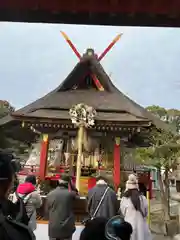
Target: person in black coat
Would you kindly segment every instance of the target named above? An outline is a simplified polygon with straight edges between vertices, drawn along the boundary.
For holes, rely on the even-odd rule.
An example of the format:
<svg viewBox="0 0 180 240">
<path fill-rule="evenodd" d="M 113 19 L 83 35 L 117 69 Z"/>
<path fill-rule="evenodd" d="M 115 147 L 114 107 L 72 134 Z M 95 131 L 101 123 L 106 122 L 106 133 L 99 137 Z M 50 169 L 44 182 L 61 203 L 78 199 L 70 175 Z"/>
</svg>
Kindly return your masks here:
<svg viewBox="0 0 180 240">
<path fill-rule="evenodd" d="M 105 235 L 105 231 L 106 225 L 108 221 L 109 220 L 103 217 L 98 217 L 92 220 L 93 221 L 88 221 L 85 226 L 85 227 L 82 231 L 80 235 L 80 240 L 107 240 L 107 239 Z"/>
<path fill-rule="evenodd" d="M 27 216 L 26 212 L 22 214 L 21 219 L 20 216 L 20 205 L 19 205 L 12 203 L 8 198 L 10 190 L 11 191 L 14 179 L 16 169 L 14 167 L 14 163 L 12 154 L 9 154 L 4 152 L 0 152 L 0 213 L 2 224 L 0 224 L 0 239 L 4 240 L 8 239 L 16 239 L 31 240 L 35 237 L 31 231 L 30 232 L 26 225 L 27 221 L 25 224 L 25 219 Z M 12 235 L 12 231 L 13 233 L 15 235 Z M 19 220 L 18 218 L 19 215 Z"/>
<path fill-rule="evenodd" d="M 10 216 L 14 219 L 16 217 L 17 213 L 18 210 L 16 205 L 14 204 L 8 199 L 9 195 L 10 192 L 14 184 L 15 174 L 15 170 L 12 163 L 13 157 L 11 154 L 8 154 L 4 152 L 0 152 L 0 206 L 2 211 L 5 216 Z"/>
<path fill-rule="evenodd" d="M 87 206 L 90 217 L 103 217 L 108 219 L 113 217 L 113 216 L 117 215 L 119 209 L 119 205 L 116 194 L 114 190 L 108 186 L 108 182 L 103 176 L 99 176 L 97 179 L 96 186 L 91 189 L 88 193 L 87 200 Z M 94 216 L 94 214 L 97 208 L 99 203 L 101 200 L 107 188 L 109 188 L 108 189 L 100 206 L 96 214 L 96 216 Z"/>
<path fill-rule="evenodd" d="M 72 190 L 70 192 L 68 188 L 70 179 L 68 176 L 62 176 L 56 189 L 52 191 L 47 195 L 46 210 L 49 222 L 48 231 L 49 238 L 55 240 L 65 240 L 72 239 L 72 236 L 76 229 L 75 226 L 75 217 L 73 212 L 73 208 L 74 202 L 77 196 L 77 192 Z"/>
</svg>

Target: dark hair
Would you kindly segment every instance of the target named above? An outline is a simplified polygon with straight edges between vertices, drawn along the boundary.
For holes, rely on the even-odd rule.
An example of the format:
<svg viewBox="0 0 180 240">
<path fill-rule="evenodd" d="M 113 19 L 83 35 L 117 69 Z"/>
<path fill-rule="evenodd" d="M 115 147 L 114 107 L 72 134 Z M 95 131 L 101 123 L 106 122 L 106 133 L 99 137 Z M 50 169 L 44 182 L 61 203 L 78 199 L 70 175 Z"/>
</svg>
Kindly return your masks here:
<svg viewBox="0 0 180 240">
<path fill-rule="evenodd" d="M 99 176 L 96 177 L 96 181 L 103 180 L 107 183 L 109 183 L 108 179 L 104 176 L 99 175 Z"/>
<path fill-rule="evenodd" d="M 32 183 L 34 185 L 36 185 L 36 176 L 32 175 L 28 175 L 25 180 L 25 182 Z"/>
<path fill-rule="evenodd" d="M 131 224 L 127 222 L 123 222 L 120 224 L 118 225 L 120 226 L 116 225 L 114 227 L 114 231 L 117 237 L 118 237 L 122 240 L 130 240 L 131 235 L 133 231 Z"/>
<path fill-rule="evenodd" d="M 59 181 L 58 182 L 58 186 L 68 188 L 69 187 L 70 177 L 70 176 L 66 174 L 62 174 L 60 177 Z"/>
<path fill-rule="evenodd" d="M 13 177 L 15 173 L 13 166 L 12 161 L 13 160 L 12 155 L 6 154 L 8 153 L 0 152 L 0 185 L 2 181 L 7 181 L 5 180 L 12 181 Z"/>
<path fill-rule="evenodd" d="M 66 174 L 62 174 L 60 179 L 64 181 L 69 182 L 71 178 L 70 177 L 70 176 Z"/>
<path fill-rule="evenodd" d="M 0 188 L 2 196 L 4 195 L 5 196 L 9 188 L 15 174 L 15 169 L 13 168 L 12 159 L 12 155 L 6 154 L 8 153 L 0 152 Z"/>
<path fill-rule="evenodd" d="M 106 224 L 108 220 L 108 219 L 102 217 L 98 217 L 86 223 L 85 227 L 82 231 L 80 236 L 80 240 L 106 240 L 105 231 Z"/>
<path fill-rule="evenodd" d="M 147 188 L 145 184 L 144 183 L 140 183 L 138 184 L 139 186 L 139 190 L 141 193 L 142 194 L 145 196 L 146 196 L 147 190 Z"/>
<path fill-rule="evenodd" d="M 124 192 L 124 197 L 129 198 L 130 198 L 134 207 L 137 211 L 141 211 L 141 207 L 140 198 L 141 194 L 138 189 L 128 189 L 128 190 Z"/>
<path fill-rule="evenodd" d="M 58 182 L 58 186 L 61 187 L 67 188 L 68 190 L 69 186 L 69 183 L 67 182 L 62 183 L 64 182 Z"/>
</svg>

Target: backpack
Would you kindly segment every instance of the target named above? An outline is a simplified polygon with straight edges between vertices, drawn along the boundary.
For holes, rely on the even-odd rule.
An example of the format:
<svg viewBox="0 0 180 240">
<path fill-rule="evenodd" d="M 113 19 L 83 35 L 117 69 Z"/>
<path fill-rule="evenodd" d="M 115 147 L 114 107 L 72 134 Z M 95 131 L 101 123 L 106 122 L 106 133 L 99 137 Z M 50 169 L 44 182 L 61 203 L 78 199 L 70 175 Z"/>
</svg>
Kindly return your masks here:
<svg viewBox="0 0 180 240">
<path fill-rule="evenodd" d="M 32 231 L 24 224 L 12 219 L 13 218 L 4 216 L 0 205 L 0 239 L 5 240 L 35 240 L 36 238 Z"/>
<path fill-rule="evenodd" d="M 22 223 L 26 225 L 28 225 L 30 219 L 29 218 L 26 211 L 26 207 L 24 202 L 22 198 L 19 197 L 17 193 L 15 193 L 17 198 L 17 202 L 15 204 L 17 209 L 16 220 L 17 222 Z"/>
</svg>

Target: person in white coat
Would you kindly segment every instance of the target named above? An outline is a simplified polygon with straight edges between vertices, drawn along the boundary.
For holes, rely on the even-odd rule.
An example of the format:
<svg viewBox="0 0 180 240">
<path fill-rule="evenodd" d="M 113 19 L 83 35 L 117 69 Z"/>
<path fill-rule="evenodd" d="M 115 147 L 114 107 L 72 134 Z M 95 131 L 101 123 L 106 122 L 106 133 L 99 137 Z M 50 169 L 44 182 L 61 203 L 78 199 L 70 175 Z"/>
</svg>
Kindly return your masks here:
<svg viewBox="0 0 180 240">
<path fill-rule="evenodd" d="M 152 236 L 147 223 L 146 219 L 148 212 L 148 206 L 147 202 L 146 197 L 141 194 L 138 188 L 138 182 L 136 177 L 134 174 L 130 174 L 127 182 L 126 183 L 126 190 L 120 204 L 120 209 L 121 213 L 124 217 L 125 221 L 130 223 L 133 229 L 133 232 L 131 236 L 131 240 L 152 240 Z"/>
</svg>

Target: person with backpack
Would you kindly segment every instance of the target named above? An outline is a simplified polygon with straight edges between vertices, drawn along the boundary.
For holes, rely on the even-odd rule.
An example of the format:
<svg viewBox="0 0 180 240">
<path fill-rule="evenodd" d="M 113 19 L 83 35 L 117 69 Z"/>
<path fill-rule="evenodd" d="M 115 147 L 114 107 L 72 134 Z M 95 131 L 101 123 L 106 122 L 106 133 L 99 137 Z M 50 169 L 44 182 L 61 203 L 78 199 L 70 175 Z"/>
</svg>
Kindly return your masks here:
<svg viewBox="0 0 180 240">
<path fill-rule="evenodd" d="M 24 183 L 18 185 L 16 192 L 14 193 L 13 200 L 14 204 L 20 198 L 22 201 L 23 199 L 24 206 L 25 206 L 29 221 L 28 225 L 32 230 L 32 231 L 36 230 L 37 226 L 36 219 L 36 209 L 41 207 L 42 202 L 41 197 L 37 190 L 36 189 L 36 178 L 34 175 L 31 175 L 27 176 Z"/>
<path fill-rule="evenodd" d="M 3 240 L 35 240 L 35 236 L 31 230 L 25 224 L 25 220 L 27 216 L 25 212 L 24 211 L 24 215 L 21 215 L 21 210 L 19 209 L 23 208 L 23 206 L 19 200 L 19 204 L 15 204 L 11 201 L 8 199 L 9 193 L 12 188 L 15 174 L 16 170 L 14 167 L 15 163 L 14 159 L 12 155 L 5 152 L 0 152 L 0 239 Z"/>
</svg>

